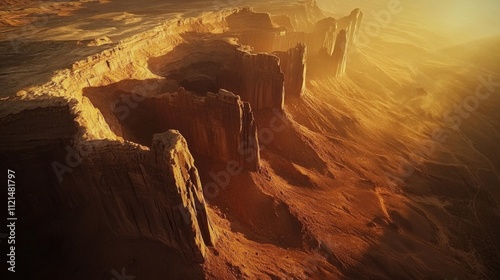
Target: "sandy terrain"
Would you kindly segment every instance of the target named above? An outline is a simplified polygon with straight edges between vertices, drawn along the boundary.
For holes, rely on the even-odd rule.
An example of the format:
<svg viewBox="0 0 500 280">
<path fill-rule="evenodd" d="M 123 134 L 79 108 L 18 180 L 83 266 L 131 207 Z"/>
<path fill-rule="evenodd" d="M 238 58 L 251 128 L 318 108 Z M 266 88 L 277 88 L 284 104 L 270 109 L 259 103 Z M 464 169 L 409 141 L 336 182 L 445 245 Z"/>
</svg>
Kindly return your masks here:
<svg viewBox="0 0 500 280">
<path fill-rule="evenodd" d="M 320 63 L 308 64 L 306 95 L 286 100 L 284 128 L 262 143 L 262 172 L 248 172 L 232 177 L 230 183 L 216 197 L 207 199 L 212 221 L 218 228 L 219 241 L 209 252 L 205 264 L 196 265 L 180 260 L 174 251 L 161 243 L 145 239 L 120 239 L 102 223 L 93 219 L 95 213 L 86 210 L 57 217 L 71 225 L 60 230 L 58 221 L 43 227 L 39 224 L 27 227 L 54 238 L 34 242 L 28 267 L 40 272 L 40 279 L 112 279 L 111 269 L 125 267 L 128 274 L 142 279 L 500 279 L 500 241 L 500 35 L 489 32 L 480 38 L 468 33 L 466 38 L 457 39 L 453 33 L 433 26 L 437 20 L 426 20 L 422 13 L 433 7 L 412 3 L 390 19 L 379 31 L 360 38 L 360 45 L 350 53 L 346 76 L 337 79 L 324 72 Z M 30 17 L 41 9 L 29 1 L 1 1 L 0 42 L 0 78 L 2 103 L 16 95 L 27 99 L 31 88 L 47 83 L 56 71 L 68 68 L 75 62 L 118 45 L 121 40 L 151 29 L 167 19 L 201 16 L 204 11 L 220 7 L 201 1 L 167 3 L 158 1 L 89 1 L 52 3 L 41 10 L 49 9 L 46 23 L 35 27 Z M 368 11 L 383 11 L 386 2 L 338 1 L 317 3 L 331 15 L 346 15 L 355 7 L 367 11 L 364 26 L 377 21 Z M 85 94 L 108 122 L 109 104 L 115 97 L 105 88 L 88 87 Z M 193 154 L 203 183 L 214 179 L 210 174 L 224 169 L 225 165 Z M 272 111 L 258 111 L 255 115 L 259 129 L 268 127 L 275 116 Z M 134 71 L 135 79 L 159 79 L 160 73 Z M 272 4 L 253 1 L 255 9 L 264 9 Z M 243 4 L 230 1 L 224 9 Z"/>
</svg>

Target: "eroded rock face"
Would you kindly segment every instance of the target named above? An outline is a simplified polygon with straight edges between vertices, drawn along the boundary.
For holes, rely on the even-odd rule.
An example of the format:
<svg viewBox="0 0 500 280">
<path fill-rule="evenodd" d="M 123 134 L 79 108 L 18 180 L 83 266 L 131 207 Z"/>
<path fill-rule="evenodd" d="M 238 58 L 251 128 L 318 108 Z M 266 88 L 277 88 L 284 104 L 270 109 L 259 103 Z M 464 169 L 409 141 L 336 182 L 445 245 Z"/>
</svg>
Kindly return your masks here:
<svg viewBox="0 0 500 280">
<path fill-rule="evenodd" d="M 7 114 L 0 114 L 0 131 L 3 131 L 0 135 L 0 145 L 3 150 L 9 150 L 30 148 L 40 146 L 49 145 L 55 141 L 59 141 L 70 140 L 77 131 L 74 121 L 75 117 L 71 111 L 71 106 L 63 99 L 55 99 L 51 102 L 43 101 L 39 101 L 23 102 L 25 108 L 17 113 Z M 0 110 L 6 112 L 9 105 L 16 104 L 13 102 L 3 101 Z"/>
<path fill-rule="evenodd" d="M 312 49 L 317 53 L 321 51 L 326 51 L 327 54 L 332 55 L 335 43 L 337 31 L 337 22 L 333 17 L 329 17 L 321 20 L 316 23 L 313 31 L 312 36 L 309 37 L 309 41 Z"/>
<path fill-rule="evenodd" d="M 97 109 L 71 99 L 37 100 L 16 99 L 3 102 L 0 108 L 0 127 L 2 131 L 0 153 L 3 161 L 9 162 L 9 167 L 21 176 L 19 183 L 22 187 L 17 194 L 23 202 L 18 208 L 20 215 L 31 218 L 31 222 L 48 217 L 56 222 L 63 213 L 77 213 L 85 209 L 95 214 L 95 219 L 108 225 L 112 232 L 124 238 L 148 238 L 159 241 L 175 249 L 189 261 L 203 262 L 207 246 L 214 245 L 215 233 L 206 210 L 199 176 L 185 139 L 175 130 L 153 136 L 151 148 L 109 137 L 98 140 L 84 140 L 88 134 L 103 135 L 112 134 Z M 94 131 L 88 132 L 84 125 L 93 126 Z"/>
<path fill-rule="evenodd" d="M 226 18 L 231 33 L 239 38 L 240 44 L 253 46 L 254 51 L 259 52 L 271 52 L 273 49 L 273 44 L 276 37 L 283 36 L 286 30 L 283 28 L 274 25 L 270 15 L 271 14 L 254 12 L 251 8 L 243 8 Z"/>
<path fill-rule="evenodd" d="M 270 109 L 275 108 L 283 111 L 284 101 L 284 85 L 285 77 L 279 64 L 279 58 L 273 55 L 263 53 L 253 54 L 247 51 L 239 50 L 235 55 L 236 57 L 228 64 L 223 67 L 220 72 L 218 78 L 218 82 L 219 86 L 241 96 L 242 100 L 248 101 L 254 110 L 258 110 L 268 108 Z"/>
<path fill-rule="evenodd" d="M 117 141 L 95 141 L 86 143 L 85 149 L 89 150 L 82 164 L 83 176 L 90 185 L 85 186 L 93 188 L 100 202 L 109 227 L 120 236 L 127 238 L 134 238 L 145 237 L 159 241 L 175 249 L 188 260 L 202 262 L 206 252 L 206 247 L 214 244 L 215 235 L 206 210 L 201 183 L 186 141 L 178 131 L 170 130 L 164 133 L 154 135 L 151 149 Z"/>
<path fill-rule="evenodd" d="M 287 96 L 301 97 L 303 92 L 305 88 L 306 70 L 307 49 L 305 44 L 299 43 L 295 47 L 290 49 L 286 52 L 276 52 L 272 53 L 280 58 L 280 65 L 283 72 L 285 76 L 285 95 Z"/>
<path fill-rule="evenodd" d="M 357 44 L 360 32 L 361 22 L 363 17 L 363 13 L 358 9 L 354 9 L 349 16 L 350 20 L 351 21 L 349 31 L 350 29 L 350 39 L 349 43 L 352 44 Z"/>
<path fill-rule="evenodd" d="M 228 163 L 232 162 L 240 168 L 252 171 L 259 171 L 259 151 L 256 126 L 250 104 L 242 101 L 240 97 L 222 89 L 217 93 L 209 93 L 205 96 L 196 95 L 181 88 L 178 92 L 164 94 L 154 98 L 148 98 L 140 103 L 138 108 L 132 111 L 130 116 L 123 124 L 125 130 L 129 130 L 131 134 L 136 136 L 136 140 L 145 144 L 149 143 L 152 134 L 170 129 L 176 129 L 180 131 L 190 145 L 190 149 L 195 153 L 214 160 Z"/>
<path fill-rule="evenodd" d="M 289 9 L 294 12 L 289 15 L 280 10 L 271 11 L 271 14 L 254 12 L 250 9 L 237 12 L 227 18 L 231 30 L 234 36 L 238 37 L 241 43 L 251 45 L 256 50 L 275 54 L 286 62 L 286 56 L 282 53 L 295 48 L 298 42 L 304 44 L 308 47 L 308 58 L 317 60 L 321 64 L 328 62 L 334 66 L 328 68 L 334 71 L 333 76 L 339 77 L 345 74 L 347 59 L 347 50 L 355 46 L 359 37 L 361 21 L 363 14 L 359 9 L 355 9 L 348 16 L 337 19 L 330 17 L 326 17 L 321 13 L 317 11 L 317 6 L 314 0 L 298 6 L 283 7 L 283 11 Z M 295 76 L 296 71 L 285 71 L 290 65 L 281 65 L 285 76 L 285 87 L 290 94 L 295 95 L 301 91 L 301 79 Z M 226 68 L 222 74 L 234 77 L 240 76 L 230 72 L 237 68 L 233 62 L 233 67 Z M 222 85 L 239 94 L 238 86 L 222 83 Z M 262 104 L 256 103 L 254 99 L 250 101 L 255 110 L 262 108 Z M 246 96 L 241 95 L 245 101 Z M 346 38 L 345 44 L 342 37 Z M 283 29 L 277 29 L 277 25 Z M 292 77 L 287 77 L 290 73 Z M 269 77 L 274 78 L 274 74 Z"/>
<path fill-rule="evenodd" d="M 338 77 L 345 75 L 347 56 L 347 52 L 348 36 L 346 30 L 341 30 L 338 35 L 335 44 L 335 48 L 331 57 L 332 67 L 335 76 Z"/>
<path fill-rule="evenodd" d="M 325 15 L 321 9 L 320 9 L 315 0 L 307 0 L 305 1 L 295 2 L 291 1 L 288 3 L 281 3 L 278 5 L 270 7 L 266 7 L 265 11 L 271 14 L 274 22 L 282 26 L 284 26 L 279 23 L 287 23 L 287 31 L 310 32 L 313 27 L 315 22 L 319 19 L 325 17 Z"/>
<path fill-rule="evenodd" d="M 57 213 L 91 208 L 119 236 L 130 238 L 146 237 L 163 243 L 175 249 L 185 258 L 195 261 L 203 261 L 207 246 L 212 246 L 216 235 L 205 207 L 200 181 L 187 142 L 194 153 L 225 162 L 236 162 L 238 166 L 254 171 L 259 170 L 259 152 L 256 127 L 252 110 L 275 109 L 283 110 L 284 93 L 300 96 L 304 87 L 306 46 L 297 42 L 309 44 L 313 19 L 320 15 L 310 2 L 292 18 L 280 18 L 280 22 L 293 30 L 279 27 L 273 23 L 269 14 L 240 10 L 233 16 L 232 12 L 211 13 L 202 19 L 171 20 L 149 31 L 124 40 L 114 47 L 74 63 L 70 69 L 58 71 L 45 84 L 24 89 L 14 101 L 0 111 L 1 143 L 0 151 L 17 170 L 25 170 L 26 188 L 20 191 L 20 196 L 27 200 L 21 210 L 29 216 L 37 218 L 56 217 Z M 106 118 L 112 115 L 110 102 L 119 96 L 103 96 L 91 101 L 84 93 L 86 89 L 99 89 L 124 81 L 156 80 L 159 76 L 190 85 L 201 92 L 200 96 L 184 91 L 158 95 L 157 87 L 143 87 L 149 94 L 126 118 L 109 122 Z M 182 54 L 190 52 L 190 46 L 184 49 L 189 33 L 204 34 L 210 33 L 239 38 L 239 43 L 252 45 L 255 51 L 275 52 L 278 43 L 282 52 L 274 54 L 256 53 L 243 49 L 235 43 L 214 44 L 221 52 L 208 52 L 210 59 L 205 59 L 206 51 L 188 61 Z M 330 55 L 340 63 L 336 67 L 338 73 L 345 71 L 345 48 L 348 43 L 349 33 L 340 33 Z M 140 142 L 148 144 L 151 148 L 123 140 L 114 128 L 122 126 Z M 330 50 L 334 41 L 331 35 L 339 30 L 329 28 L 318 45 Z M 156 68 L 155 59 L 164 56 L 166 63 L 179 62 L 176 68 Z M 192 73 L 183 70 L 193 63 L 205 66 L 205 70 Z M 224 88 L 233 92 L 221 91 L 204 95 L 206 87 Z M 357 24 L 344 27 L 349 32 L 356 29 Z M 187 141 L 176 131 L 163 132 L 173 128 L 181 131 Z M 246 25 L 248 18 L 256 25 Z M 106 115 L 100 106 L 107 107 Z"/>
<path fill-rule="evenodd" d="M 339 30 L 345 29 L 347 31 L 348 39 L 348 44 L 350 45 L 354 45 L 356 44 L 359 37 L 362 18 L 363 18 L 363 14 L 360 9 L 354 9 L 349 15 L 344 17 L 337 20 Z"/>
</svg>

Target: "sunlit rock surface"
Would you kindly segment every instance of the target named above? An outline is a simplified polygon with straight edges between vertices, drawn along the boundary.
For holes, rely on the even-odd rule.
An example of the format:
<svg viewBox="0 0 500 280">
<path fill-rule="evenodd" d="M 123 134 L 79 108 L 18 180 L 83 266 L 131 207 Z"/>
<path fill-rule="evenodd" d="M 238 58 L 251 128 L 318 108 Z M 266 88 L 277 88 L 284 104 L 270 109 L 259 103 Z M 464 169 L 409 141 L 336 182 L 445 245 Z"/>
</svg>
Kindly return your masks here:
<svg viewBox="0 0 500 280">
<path fill-rule="evenodd" d="M 307 48 L 305 44 L 298 43 L 295 47 L 290 49 L 286 52 L 273 52 L 273 54 L 279 57 L 281 69 L 283 73 L 285 78 L 285 82 L 284 86 L 285 90 L 285 96 L 289 97 L 301 97 L 305 89 L 306 76 L 307 62 Z"/>
<path fill-rule="evenodd" d="M 119 273 L 145 279 L 498 279 L 499 178 L 498 115 L 498 38 L 487 38 L 464 43 L 437 32 L 444 28 L 435 22 L 425 25 L 438 2 L 418 10 L 424 1 L 409 2 L 393 13 L 387 26 L 375 17 L 389 13 L 389 6 L 373 1 L 248 2 L 254 8 L 238 8 L 239 1 L 218 1 L 206 6 L 194 1 L 79 1 L 37 3 L 25 0 L 2 3 L 0 27 L 7 37 L 0 44 L 0 132 L 1 169 L 16 169 L 16 194 L 19 217 L 19 266 L 30 275 L 22 279 L 118 279 Z M 28 26 L 32 14 L 53 7 L 47 21 Z M 376 22 L 384 31 L 376 37 L 366 33 Z"/>
<path fill-rule="evenodd" d="M 284 89 L 285 77 L 280 67 L 278 57 L 264 53 L 252 54 L 245 51 L 238 51 L 233 61 L 223 67 L 218 78 L 219 86 L 241 96 L 242 100 L 248 101 L 254 110 L 258 110 L 266 108 L 274 108 L 282 110 L 284 103 Z"/>
</svg>

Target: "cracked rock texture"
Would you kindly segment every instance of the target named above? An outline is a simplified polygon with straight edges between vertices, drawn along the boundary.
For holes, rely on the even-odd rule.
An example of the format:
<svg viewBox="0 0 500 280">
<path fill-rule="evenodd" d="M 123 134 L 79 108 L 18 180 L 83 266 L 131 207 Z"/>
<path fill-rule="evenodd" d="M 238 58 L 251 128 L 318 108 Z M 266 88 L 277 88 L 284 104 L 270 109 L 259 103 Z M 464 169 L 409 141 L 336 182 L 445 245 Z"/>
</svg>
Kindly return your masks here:
<svg viewBox="0 0 500 280">
<path fill-rule="evenodd" d="M 150 139 L 140 139 L 141 136 L 148 136 L 160 131 L 171 129 L 176 129 L 180 131 L 190 145 L 190 149 L 195 153 L 219 161 L 229 163 L 237 163 L 238 167 L 257 172 L 260 166 L 259 162 L 260 158 L 256 125 L 251 107 L 248 102 L 243 102 L 240 97 L 226 90 L 221 90 L 217 93 L 209 93 L 205 96 L 199 96 L 181 88 L 178 92 L 164 94 L 153 98 L 149 98 L 140 103 L 138 108 L 132 111 L 130 117 L 126 120 L 128 128 L 142 141 L 150 141 Z"/>
<path fill-rule="evenodd" d="M 307 52 L 307 48 L 305 44 L 299 43 L 295 47 L 290 49 L 286 52 L 274 52 L 273 54 L 280 58 L 280 65 L 285 77 L 285 96 L 301 97 L 303 92 L 305 88 L 306 66 Z"/>
<path fill-rule="evenodd" d="M 282 111 L 284 104 L 284 86 L 285 78 L 280 66 L 278 57 L 263 53 L 254 54 L 241 50 L 235 54 L 236 57 L 228 64 L 223 67 L 218 75 L 219 86 L 224 89 L 231 91 L 241 96 L 242 99 L 249 102 L 253 110 L 258 110 L 266 108 L 276 108 Z"/>
<path fill-rule="evenodd" d="M 159 241 L 175 249 L 188 260 L 202 262 L 208 246 L 213 246 L 215 237 L 215 233 L 212 227 L 207 213 L 200 179 L 186 141 L 178 131 L 170 130 L 164 133 L 154 135 L 151 149 L 120 142 L 100 141 L 87 143 L 86 149 L 90 149 L 82 164 L 84 178 L 95 191 L 110 228 L 119 235 L 126 238 L 134 238 L 145 237 Z"/>
</svg>

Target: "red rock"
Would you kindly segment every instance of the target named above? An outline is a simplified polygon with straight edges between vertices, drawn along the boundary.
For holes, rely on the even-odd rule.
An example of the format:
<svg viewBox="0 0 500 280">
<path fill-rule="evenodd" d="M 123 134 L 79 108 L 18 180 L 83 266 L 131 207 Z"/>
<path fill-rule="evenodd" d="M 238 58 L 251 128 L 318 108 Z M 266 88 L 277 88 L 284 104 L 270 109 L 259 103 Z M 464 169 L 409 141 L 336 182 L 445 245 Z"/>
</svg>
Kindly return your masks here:
<svg viewBox="0 0 500 280">
<path fill-rule="evenodd" d="M 132 126 L 128 128 L 134 130 L 143 135 L 151 135 L 157 132 L 172 129 L 178 129 L 189 143 L 191 151 L 217 161 L 226 162 L 236 162 L 241 167 L 251 171 L 259 171 L 259 151 L 256 126 L 251 108 L 247 102 L 242 101 L 240 97 L 230 92 L 222 90 L 217 93 L 209 93 L 204 97 L 181 89 L 176 93 L 164 94 L 154 98 L 149 98 L 140 103 L 138 108 L 132 111 L 130 116 L 127 120 Z M 150 130 L 140 130 L 148 122 L 156 123 Z M 147 118 L 137 122 L 133 121 L 141 118 L 147 112 Z"/>
<path fill-rule="evenodd" d="M 284 104 L 284 82 L 285 78 L 279 64 L 279 58 L 273 55 L 263 53 L 253 54 L 247 51 L 239 50 L 232 61 L 221 69 L 218 78 L 218 83 L 221 88 L 231 91 L 241 96 L 241 99 L 250 103 L 253 110 L 258 110 L 266 108 L 276 108 L 282 111 Z"/>
<path fill-rule="evenodd" d="M 188 260 L 203 262 L 206 251 L 206 247 L 214 245 L 215 233 L 211 225 L 205 205 L 201 183 L 186 141 L 178 131 L 170 130 L 164 133 L 154 135 L 153 142 L 151 149 L 117 141 L 97 141 L 85 143 L 85 148 L 89 150 L 81 166 L 88 185 L 83 189 L 84 180 L 80 184 L 80 192 L 92 188 L 95 192 L 95 199 L 100 202 L 104 216 L 111 230 L 122 237 L 129 238 L 145 237 L 159 241 L 175 249 Z"/>
<path fill-rule="evenodd" d="M 285 95 L 290 96 L 301 97 L 303 92 L 305 88 L 306 68 L 307 49 L 305 44 L 298 43 L 295 47 L 290 49 L 286 52 L 274 52 L 273 54 L 280 58 L 280 65 L 283 72 L 285 76 Z"/>
<path fill-rule="evenodd" d="M 334 72 L 334 76 L 338 77 L 345 75 L 347 56 L 347 45 L 348 39 L 346 30 L 341 30 L 338 35 L 335 44 L 335 48 L 332 55 L 332 68 Z"/>
</svg>

